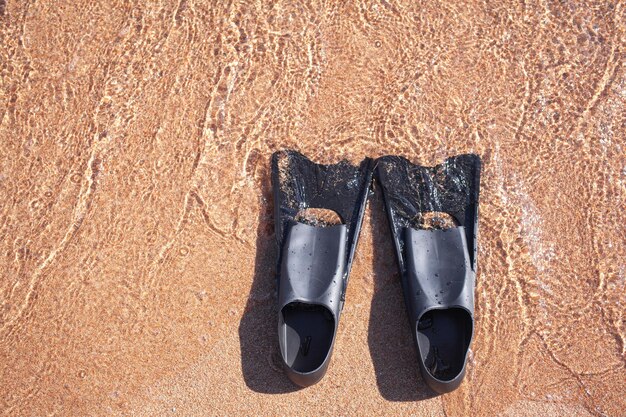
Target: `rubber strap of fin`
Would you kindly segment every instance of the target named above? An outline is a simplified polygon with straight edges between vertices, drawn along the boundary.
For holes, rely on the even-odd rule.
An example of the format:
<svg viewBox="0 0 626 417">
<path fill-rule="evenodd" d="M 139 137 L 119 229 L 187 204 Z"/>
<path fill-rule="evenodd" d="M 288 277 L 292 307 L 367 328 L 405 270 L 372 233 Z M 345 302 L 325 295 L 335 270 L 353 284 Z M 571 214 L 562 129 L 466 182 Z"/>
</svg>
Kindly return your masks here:
<svg viewBox="0 0 626 417">
<path fill-rule="evenodd" d="M 339 316 L 346 269 L 346 243 L 347 229 L 345 225 L 318 227 L 292 222 L 289 227 L 283 247 L 280 277 L 279 309 L 292 302 L 298 302 L 325 306 L 337 319 Z"/>
<path fill-rule="evenodd" d="M 470 262 L 469 253 L 464 226 L 443 230 L 418 230 L 404 227 L 403 232 L 406 266 L 405 293 L 408 308 L 413 322 L 417 321 L 426 311 L 434 308 L 463 307 L 472 315 L 474 307 L 473 294 L 475 275 Z"/>
</svg>

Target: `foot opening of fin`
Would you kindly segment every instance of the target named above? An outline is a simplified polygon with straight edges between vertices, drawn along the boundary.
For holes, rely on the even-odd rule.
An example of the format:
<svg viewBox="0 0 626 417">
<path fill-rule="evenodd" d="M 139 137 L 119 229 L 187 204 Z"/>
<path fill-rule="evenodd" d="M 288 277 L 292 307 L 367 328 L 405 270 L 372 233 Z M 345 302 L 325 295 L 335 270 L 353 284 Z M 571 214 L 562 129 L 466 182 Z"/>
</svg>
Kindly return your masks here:
<svg viewBox="0 0 626 417">
<path fill-rule="evenodd" d="M 472 320 L 470 314 L 463 308 L 450 308 L 448 309 L 437 309 L 426 312 L 417 323 L 417 335 L 419 350 L 425 367 L 433 377 L 442 381 L 449 381 L 454 379 L 462 372 L 472 335 Z"/>
<path fill-rule="evenodd" d="M 332 313 L 323 306 L 295 302 L 286 305 L 282 310 L 281 329 L 283 356 L 287 365 L 297 372 L 306 373 L 314 371 L 322 365 L 327 356 L 332 345 L 335 323 Z"/>
</svg>

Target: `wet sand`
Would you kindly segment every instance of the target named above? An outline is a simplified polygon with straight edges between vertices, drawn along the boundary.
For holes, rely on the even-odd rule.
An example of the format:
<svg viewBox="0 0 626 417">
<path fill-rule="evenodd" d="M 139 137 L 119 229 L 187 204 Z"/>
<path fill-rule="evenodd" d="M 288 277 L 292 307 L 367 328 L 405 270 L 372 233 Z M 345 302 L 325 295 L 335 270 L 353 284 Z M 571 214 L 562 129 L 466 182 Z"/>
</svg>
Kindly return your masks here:
<svg viewBox="0 0 626 417">
<path fill-rule="evenodd" d="M 623 2 L 516 2 L 494 5 L 483 2 L 245 2 L 155 1 L 143 6 L 122 2 L 0 0 L 0 408 L 6 415 L 309 415 L 320 414 L 456 416 L 620 415 L 625 411 L 626 195 L 626 9 Z M 330 370 L 320 385 L 298 391 L 281 372 L 277 350 L 274 276 L 275 256 L 269 172 L 270 153 L 281 148 L 295 148 L 322 164 L 398 153 L 423 164 L 435 164 L 452 155 L 473 151 L 483 156 L 476 307 L 476 329 L 466 382 L 455 392 L 434 398 L 420 379 L 379 188 L 374 191 L 366 214 Z"/>
</svg>

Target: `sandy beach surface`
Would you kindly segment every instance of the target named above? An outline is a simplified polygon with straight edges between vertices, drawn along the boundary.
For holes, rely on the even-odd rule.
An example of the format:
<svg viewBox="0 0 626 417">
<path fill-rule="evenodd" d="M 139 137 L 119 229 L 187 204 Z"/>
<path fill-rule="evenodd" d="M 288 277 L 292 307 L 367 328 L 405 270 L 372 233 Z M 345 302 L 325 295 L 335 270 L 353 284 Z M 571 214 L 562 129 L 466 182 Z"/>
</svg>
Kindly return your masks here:
<svg viewBox="0 0 626 417">
<path fill-rule="evenodd" d="M 224 415 L 621 416 L 626 411 L 626 324 L 626 5 L 620 1 L 468 1 L 172 1 L 0 0 L 0 410 L 8 416 L 167 415 Z M 269 166 L 271 152 L 294 147 L 321 164 L 397 153 L 422 164 L 436 164 L 453 155 L 472 151 L 483 156 L 476 300 L 476 329 L 465 381 L 454 393 L 434 397 L 420 377 L 379 187 L 375 187 L 368 205 L 329 371 L 320 384 L 299 391 L 281 371 L 276 332 L 275 246 Z"/>
</svg>

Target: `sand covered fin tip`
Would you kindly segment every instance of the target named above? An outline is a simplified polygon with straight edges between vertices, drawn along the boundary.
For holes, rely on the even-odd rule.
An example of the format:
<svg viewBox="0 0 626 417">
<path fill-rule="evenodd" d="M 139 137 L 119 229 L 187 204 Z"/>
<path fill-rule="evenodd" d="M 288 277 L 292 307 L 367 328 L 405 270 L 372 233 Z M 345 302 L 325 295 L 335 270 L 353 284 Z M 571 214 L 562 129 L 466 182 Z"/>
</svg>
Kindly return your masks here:
<svg viewBox="0 0 626 417">
<path fill-rule="evenodd" d="M 453 216 L 448 213 L 442 212 L 424 212 L 418 214 L 414 220 L 416 224 L 418 229 L 426 229 L 445 230 L 453 228 L 459 225 L 458 221 Z"/>
<path fill-rule="evenodd" d="M 312 226 L 323 227 L 339 225 L 344 223 L 338 213 L 332 210 L 324 208 L 307 208 L 299 211 L 294 218 L 296 221 L 307 224 Z"/>
</svg>

